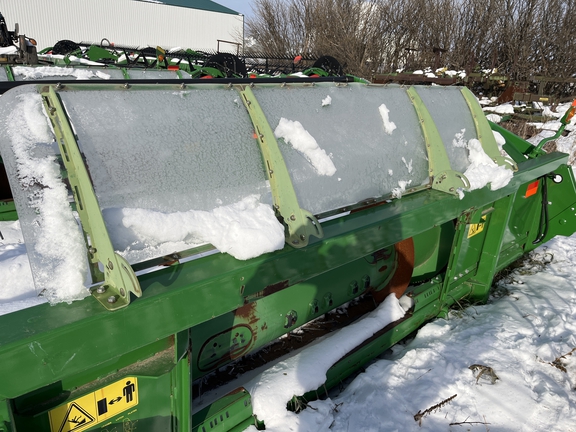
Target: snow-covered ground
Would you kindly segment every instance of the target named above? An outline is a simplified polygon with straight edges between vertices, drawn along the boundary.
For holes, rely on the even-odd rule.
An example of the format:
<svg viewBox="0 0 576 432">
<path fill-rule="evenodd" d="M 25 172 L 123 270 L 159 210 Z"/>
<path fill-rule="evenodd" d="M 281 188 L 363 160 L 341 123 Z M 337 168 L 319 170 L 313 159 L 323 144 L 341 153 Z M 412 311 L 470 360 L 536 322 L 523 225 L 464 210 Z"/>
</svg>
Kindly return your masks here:
<svg viewBox="0 0 576 432">
<path fill-rule="evenodd" d="M 399 345 L 371 365 L 339 394 L 332 393 L 329 399 L 310 403 L 309 407 L 298 415 L 288 413 L 282 400 L 274 402 L 271 395 L 279 396 L 278 388 L 290 388 L 299 393 L 317 381 L 319 371 L 309 367 L 315 357 L 303 353 L 300 361 L 290 361 L 275 366 L 278 376 L 271 370 L 255 377 L 248 386 L 253 395 L 255 412 L 275 431 L 469 431 L 576 431 L 576 280 L 576 236 L 569 238 L 558 238 L 538 249 L 527 266 L 501 282 L 489 304 L 452 312 L 448 319 L 438 319 L 422 328 L 411 342 Z M 0 287 L 9 287 L 0 291 L 0 315 L 42 302 L 36 295 L 18 222 L 0 222 Z M 399 303 L 391 300 L 384 303 L 376 316 L 382 326 L 402 312 Z M 576 137 L 573 133 L 559 142 L 560 149 L 571 154 Z M 551 263 L 543 266 L 538 263 L 552 259 Z M 366 322 L 357 328 L 366 328 Z"/>
<path fill-rule="evenodd" d="M 535 262 L 529 262 L 497 286 L 494 296 L 487 305 L 452 311 L 448 319 L 438 319 L 422 328 L 411 342 L 398 345 L 358 376 L 340 393 L 327 400 L 313 402 L 300 416 L 299 427 L 289 424 L 273 430 L 284 431 L 489 431 L 576 431 L 576 275 L 573 268 L 576 263 L 576 237 L 555 239 L 532 254 Z M 551 260 L 552 264 L 542 267 L 539 263 Z"/>
</svg>

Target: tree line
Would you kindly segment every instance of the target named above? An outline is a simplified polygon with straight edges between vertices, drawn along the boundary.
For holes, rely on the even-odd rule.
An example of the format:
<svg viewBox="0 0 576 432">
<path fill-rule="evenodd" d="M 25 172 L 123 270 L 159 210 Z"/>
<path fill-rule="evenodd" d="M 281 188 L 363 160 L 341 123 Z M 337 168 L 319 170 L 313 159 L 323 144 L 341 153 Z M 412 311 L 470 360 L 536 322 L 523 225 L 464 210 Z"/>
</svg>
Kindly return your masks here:
<svg viewBox="0 0 576 432">
<path fill-rule="evenodd" d="M 369 79 L 373 74 L 394 72 L 399 69 L 408 70 L 443 67 L 470 72 L 490 69 L 516 80 L 524 80 L 539 76 L 570 78 L 576 75 L 576 0 L 304 0 L 254 0 L 254 17 L 246 20 L 246 35 L 253 40 L 260 51 L 288 55 L 333 56 L 341 62 L 347 72 Z"/>
</svg>

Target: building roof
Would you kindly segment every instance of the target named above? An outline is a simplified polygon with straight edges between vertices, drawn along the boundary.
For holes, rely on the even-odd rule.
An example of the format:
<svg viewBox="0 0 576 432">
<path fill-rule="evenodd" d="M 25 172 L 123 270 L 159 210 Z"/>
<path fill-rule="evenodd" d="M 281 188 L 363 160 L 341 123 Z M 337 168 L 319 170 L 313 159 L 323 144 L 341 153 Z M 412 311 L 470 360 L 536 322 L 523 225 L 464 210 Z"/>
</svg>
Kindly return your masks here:
<svg viewBox="0 0 576 432">
<path fill-rule="evenodd" d="M 240 13 L 219 4 L 213 1 L 209 0 L 135 0 L 138 1 L 145 1 L 155 3 L 188 8 L 204 10 L 208 11 L 224 13 L 229 14 L 240 15 Z"/>
</svg>

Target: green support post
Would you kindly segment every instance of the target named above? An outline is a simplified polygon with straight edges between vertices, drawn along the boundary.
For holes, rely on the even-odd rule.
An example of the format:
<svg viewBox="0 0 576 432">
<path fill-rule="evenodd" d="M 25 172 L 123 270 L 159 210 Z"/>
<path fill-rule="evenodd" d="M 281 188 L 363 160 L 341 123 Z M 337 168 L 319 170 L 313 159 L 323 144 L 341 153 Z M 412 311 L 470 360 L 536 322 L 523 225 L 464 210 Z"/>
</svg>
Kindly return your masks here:
<svg viewBox="0 0 576 432">
<path fill-rule="evenodd" d="M 13 72 L 12 67 L 13 66 L 7 65 L 4 67 L 7 75 L 8 81 L 15 81 L 14 75 Z"/>
<path fill-rule="evenodd" d="M 308 246 L 310 235 L 321 239 L 324 235 L 321 225 L 313 214 L 306 210 L 300 208 L 296 194 L 288 171 L 271 127 L 253 92 L 249 86 L 245 86 L 240 93 L 253 123 L 255 129 L 256 139 L 260 147 L 264 161 L 265 170 L 271 186 L 275 210 L 283 221 L 287 231 L 286 236 L 286 242 L 292 246 L 298 248 Z"/>
<path fill-rule="evenodd" d="M 8 432 L 12 431 L 12 422 L 10 413 L 9 402 L 8 400 L 0 400 L 0 432 Z"/>
<path fill-rule="evenodd" d="M 172 411 L 178 422 L 173 429 L 178 432 L 186 432 L 190 431 L 192 426 L 191 409 L 192 405 L 191 388 L 192 377 L 190 372 L 191 356 L 191 339 L 190 330 L 185 330 L 175 335 L 174 354 L 175 367 L 171 372 L 172 398 Z"/>
<path fill-rule="evenodd" d="M 417 91 L 415 87 L 411 87 L 406 91 L 413 104 L 421 125 L 425 141 L 429 164 L 429 175 L 432 179 L 432 188 L 438 190 L 454 195 L 458 195 L 458 188 L 468 189 L 470 185 L 468 179 L 461 173 L 452 170 L 449 161 L 444 144 L 429 112 Z"/>
<path fill-rule="evenodd" d="M 139 298 L 142 293 L 139 283 L 129 263 L 121 256 L 115 252 L 108 234 L 100 208 L 74 133 L 61 102 L 53 86 L 49 86 L 48 91 L 42 93 L 43 102 L 53 127 L 75 200 L 85 236 L 91 267 L 93 282 L 104 282 L 99 287 L 91 289 L 93 296 L 105 307 L 110 310 L 115 310 L 127 306 L 130 302 L 130 291 Z M 104 270 L 102 274 L 100 264 Z"/>
<path fill-rule="evenodd" d="M 474 286 L 471 295 L 473 300 L 485 303 L 488 299 L 489 292 L 497 269 L 498 260 L 503 244 L 503 238 L 508 225 L 516 196 L 516 192 L 499 200 L 494 203 L 493 210 L 490 214 L 490 219 L 487 225 L 485 237 L 477 270 L 475 275 L 469 282 Z"/>
<path fill-rule="evenodd" d="M 517 172 L 518 168 L 516 162 L 512 159 L 503 157 L 500 153 L 490 125 L 487 120 L 485 115 L 472 92 L 466 87 L 462 87 L 461 92 L 469 108 L 473 118 L 479 140 L 485 153 L 491 158 L 493 162 L 500 166 L 504 166 L 509 169 Z"/>
</svg>

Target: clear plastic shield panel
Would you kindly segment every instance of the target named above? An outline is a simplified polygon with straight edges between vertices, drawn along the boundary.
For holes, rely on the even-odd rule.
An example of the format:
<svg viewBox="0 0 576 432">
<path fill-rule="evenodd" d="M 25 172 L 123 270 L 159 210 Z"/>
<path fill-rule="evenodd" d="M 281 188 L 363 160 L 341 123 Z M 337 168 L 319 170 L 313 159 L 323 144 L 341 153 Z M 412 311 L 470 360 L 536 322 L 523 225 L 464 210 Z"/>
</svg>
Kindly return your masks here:
<svg viewBox="0 0 576 432">
<path fill-rule="evenodd" d="M 76 142 L 82 154 L 113 247 L 132 264 L 182 251 L 207 242 L 243 260 L 284 247 L 284 229 L 271 210 L 272 199 L 252 121 L 242 102 L 241 87 L 206 84 L 181 89 L 175 86 L 149 85 L 125 89 L 104 85 L 67 85 L 57 93 L 72 127 Z M 315 85 L 255 85 L 253 91 L 274 132 L 292 180 L 300 207 L 319 216 L 368 200 L 401 196 L 406 189 L 429 184 L 427 152 L 422 130 L 414 107 L 403 87 L 323 83 Z M 62 159 L 37 85 L 25 85 L 3 94 L 0 105 L 0 149 L 11 184 L 38 291 L 69 301 L 85 295 L 88 282 L 87 248 L 63 168 Z M 421 88 L 417 90 L 426 104 L 444 141 L 453 169 L 464 171 L 468 165 L 466 149 L 451 144 L 459 133 L 462 140 L 476 137 L 474 123 L 459 89 Z M 241 213 L 243 225 L 231 232 Z M 247 250 L 258 242 L 268 249 Z M 61 287 L 83 288 L 66 294 Z M 227 240 L 240 237 L 238 248 Z M 254 241 L 259 234 L 264 242 Z M 60 106 L 56 98 L 51 106 Z"/>
<path fill-rule="evenodd" d="M 61 174 L 60 154 L 47 118 L 44 112 L 41 98 L 34 85 L 25 85 L 5 93 L 1 98 L 0 111 L 0 150 L 11 186 L 29 259 L 37 293 L 44 295 L 50 302 L 75 300 L 87 296 L 87 291 L 83 288 L 88 282 L 87 252 L 81 229 L 69 203 L 71 196 Z"/>
<path fill-rule="evenodd" d="M 237 92 L 233 89 L 222 87 L 184 90 L 77 91 L 63 91 L 60 95 L 78 138 L 78 144 L 86 159 L 86 163 L 101 207 L 138 208 L 167 212 L 198 210 L 210 211 L 219 206 L 232 204 L 251 194 L 269 194 L 258 146 L 253 138 L 253 127 Z M 271 198 L 262 197 L 266 201 L 271 202 Z"/>
<path fill-rule="evenodd" d="M 4 68 L 0 68 L 0 81 L 8 81 L 8 77 L 5 69 Z"/>
<path fill-rule="evenodd" d="M 385 196 L 409 187 L 418 186 L 428 182 L 428 161 L 423 135 L 415 110 L 404 89 L 396 86 L 367 86 L 363 84 L 352 84 L 345 86 L 337 86 L 333 84 L 318 84 L 313 87 L 302 87 L 292 86 L 268 88 L 255 87 L 254 92 L 272 128 L 276 129 L 281 121 L 293 129 L 307 132 L 315 141 L 319 150 L 329 157 L 335 168 L 334 174 L 322 173 L 315 164 L 314 157 L 302 150 L 298 150 L 287 136 L 279 140 L 279 145 L 291 174 L 301 207 L 318 214 L 373 198 Z M 300 123 L 301 127 L 287 121 Z"/>
<path fill-rule="evenodd" d="M 225 87 L 206 86 L 199 90 L 119 90 L 69 89 L 58 93 L 69 118 L 91 179 L 114 248 L 132 264 L 186 249 L 208 242 L 204 237 L 198 237 L 195 228 L 214 216 L 210 211 L 244 202 L 239 211 L 258 210 L 258 203 L 272 203 L 258 146 L 253 137 L 253 126 L 236 90 Z M 90 284 L 87 262 L 87 250 L 77 216 L 70 205 L 72 198 L 68 184 L 62 176 L 61 156 L 36 86 L 22 86 L 3 95 L 0 107 L 0 149 L 11 183 L 37 289 L 57 302 L 74 300 L 88 293 L 83 287 Z M 64 286 L 75 290 L 69 295 L 62 292 Z M 280 225 L 280 236 L 283 244 L 283 230 Z"/>
<path fill-rule="evenodd" d="M 461 173 L 465 172 L 469 164 L 468 155 L 468 151 L 464 145 L 469 140 L 473 138 L 478 138 L 474 121 L 469 108 L 461 92 L 461 87 L 447 87 L 433 86 L 429 87 L 419 86 L 416 90 L 430 113 L 444 144 L 452 169 Z"/>
</svg>

